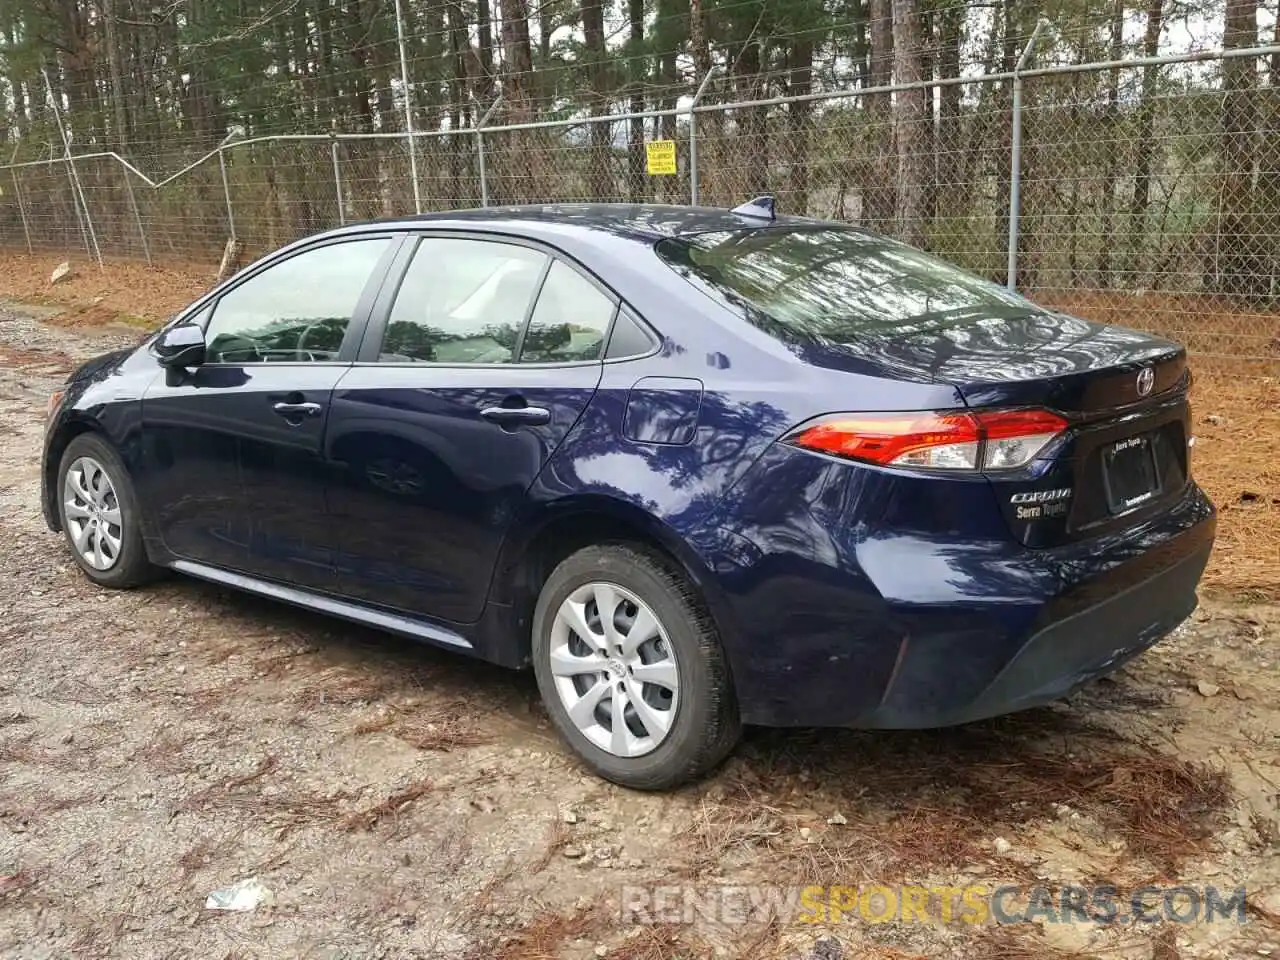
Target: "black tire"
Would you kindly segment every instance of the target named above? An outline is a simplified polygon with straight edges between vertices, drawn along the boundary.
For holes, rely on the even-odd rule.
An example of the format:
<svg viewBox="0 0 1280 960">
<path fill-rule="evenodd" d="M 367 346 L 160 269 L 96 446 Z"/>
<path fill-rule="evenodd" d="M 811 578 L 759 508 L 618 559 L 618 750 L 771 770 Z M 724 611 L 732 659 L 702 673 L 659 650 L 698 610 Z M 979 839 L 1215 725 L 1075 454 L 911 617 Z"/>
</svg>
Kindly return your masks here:
<svg viewBox="0 0 1280 960">
<path fill-rule="evenodd" d="M 598 775 L 617 784 L 641 790 L 667 790 L 703 776 L 723 760 L 739 741 L 741 724 L 727 664 L 714 623 L 694 589 L 667 558 L 653 550 L 634 544 L 605 544 L 582 549 L 561 562 L 549 576 L 540 593 L 533 617 L 532 658 L 541 696 L 555 726 L 576 753 Z M 572 722 L 556 688 L 550 665 L 553 623 L 562 603 L 578 588 L 595 581 L 616 584 L 647 604 L 663 626 L 679 668 L 679 697 L 669 731 L 657 747 L 639 757 L 623 758 L 597 746 Z"/>
<path fill-rule="evenodd" d="M 88 578 L 100 586 L 116 589 L 130 589 L 152 581 L 161 572 L 148 560 L 142 538 L 139 507 L 131 477 L 111 444 L 97 434 L 87 433 L 74 437 L 63 453 L 58 469 L 55 492 L 61 526 L 74 559 Z M 97 569 L 87 562 L 75 545 L 67 515 L 67 499 L 64 494 L 66 477 L 73 464 L 82 457 L 88 457 L 100 464 L 114 490 L 121 517 L 120 549 L 114 563 L 106 570 Z"/>
</svg>

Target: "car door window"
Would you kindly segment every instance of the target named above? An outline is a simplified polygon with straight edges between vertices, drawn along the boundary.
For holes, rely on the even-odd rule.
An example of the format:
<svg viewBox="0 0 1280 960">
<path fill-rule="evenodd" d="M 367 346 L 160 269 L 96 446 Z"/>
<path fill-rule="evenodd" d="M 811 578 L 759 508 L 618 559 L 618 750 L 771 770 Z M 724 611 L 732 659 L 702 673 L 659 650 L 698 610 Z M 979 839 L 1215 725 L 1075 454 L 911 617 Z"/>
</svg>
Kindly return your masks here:
<svg viewBox="0 0 1280 960">
<path fill-rule="evenodd" d="M 365 287 L 392 240 L 384 237 L 336 243 L 301 252 L 247 279 L 219 298 L 206 330 L 208 363 L 317 362 L 335 360 Z"/>
<path fill-rule="evenodd" d="M 423 238 L 415 252 L 396 297 L 379 352 L 380 362 L 405 363 L 509 363 L 514 359 L 516 343 L 547 262 L 547 256 L 528 247 L 496 241 L 455 238 Z"/>
<path fill-rule="evenodd" d="M 557 260 L 552 265 L 540 292 L 520 353 L 520 362 L 567 362 L 599 359 L 616 307 L 614 301 L 583 275 L 562 261 Z"/>
<path fill-rule="evenodd" d="M 625 306 L 620 309 L 611 332 L 605 358 L 611 360 L 642 356 L 653 350 L 655 346 L 652 336 L 647 332 L 639 320 Z"/>
</svg>

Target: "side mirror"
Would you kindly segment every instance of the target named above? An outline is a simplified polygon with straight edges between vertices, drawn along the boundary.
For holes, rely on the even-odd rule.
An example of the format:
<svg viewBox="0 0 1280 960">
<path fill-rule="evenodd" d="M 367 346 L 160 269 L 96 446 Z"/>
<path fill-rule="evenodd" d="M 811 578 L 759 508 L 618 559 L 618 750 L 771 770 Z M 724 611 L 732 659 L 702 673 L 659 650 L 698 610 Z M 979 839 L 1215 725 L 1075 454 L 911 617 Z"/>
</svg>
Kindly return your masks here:
<svg viewBox="0 0 1280 960">
<path fill-rule="evenodd" d="M 197 324 L 185 323 L 170 327 L 163 331 L 152 347 L 153 352 L 162 366 L 170 368 L 184 368 L 198 366 L 205 361 L 206 347 L 203 330 Z"/>
</svg>

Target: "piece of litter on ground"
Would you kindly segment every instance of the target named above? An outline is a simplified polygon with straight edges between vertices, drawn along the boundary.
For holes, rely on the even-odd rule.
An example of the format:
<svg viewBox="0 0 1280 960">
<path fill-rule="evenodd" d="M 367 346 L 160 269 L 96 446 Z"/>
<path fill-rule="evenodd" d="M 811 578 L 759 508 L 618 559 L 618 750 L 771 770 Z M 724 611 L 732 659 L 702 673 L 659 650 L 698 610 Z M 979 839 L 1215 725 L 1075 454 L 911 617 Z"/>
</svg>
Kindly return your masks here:
<svg viewBox="0 0 1280 960">
<path fill-rule="evenodd" d="M 1212 697 L 1219 693 L 1221 688 L 1216 684 L 1205 680 L 1201 680 L 1197 682 L 1196 688 L 1201 695 L 1207 697 Z"/>
<path fill-rule="evenodd" d="M 256 878 L 250 878 L 238 882 L 228 887 L 213 891 L 207 898 L 205 904 L 205 909 L 237 911 L 251 911 L 262 905 L 269 906 L 274 905 L 274 894 Z"/>
</svg>

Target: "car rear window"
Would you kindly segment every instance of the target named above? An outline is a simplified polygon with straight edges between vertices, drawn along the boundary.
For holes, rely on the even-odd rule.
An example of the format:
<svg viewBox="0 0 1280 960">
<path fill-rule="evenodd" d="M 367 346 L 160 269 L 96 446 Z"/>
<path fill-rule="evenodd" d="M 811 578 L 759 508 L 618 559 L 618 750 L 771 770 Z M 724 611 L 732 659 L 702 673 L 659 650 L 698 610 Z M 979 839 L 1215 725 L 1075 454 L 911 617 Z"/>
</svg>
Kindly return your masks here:
<svg viewBox="0 0 1280 960">
<path fill-rule="evenodd" d="M 657 253 L 686 278 L 706 285 L 731 303 L 751 307 L 764 317 L 748 315 L 753 320 L 763 319 L 790 332 L 837 341 L 878 329 L 900 329 L 907 324 L 928 325 L 931 320 L 951 320 L 971 312 L 975 320 L 1041 310 L 1025 298 L 912 247 L 851 228 L 770 228 L 697 234 L 660 241 Z"/>
</svg>

